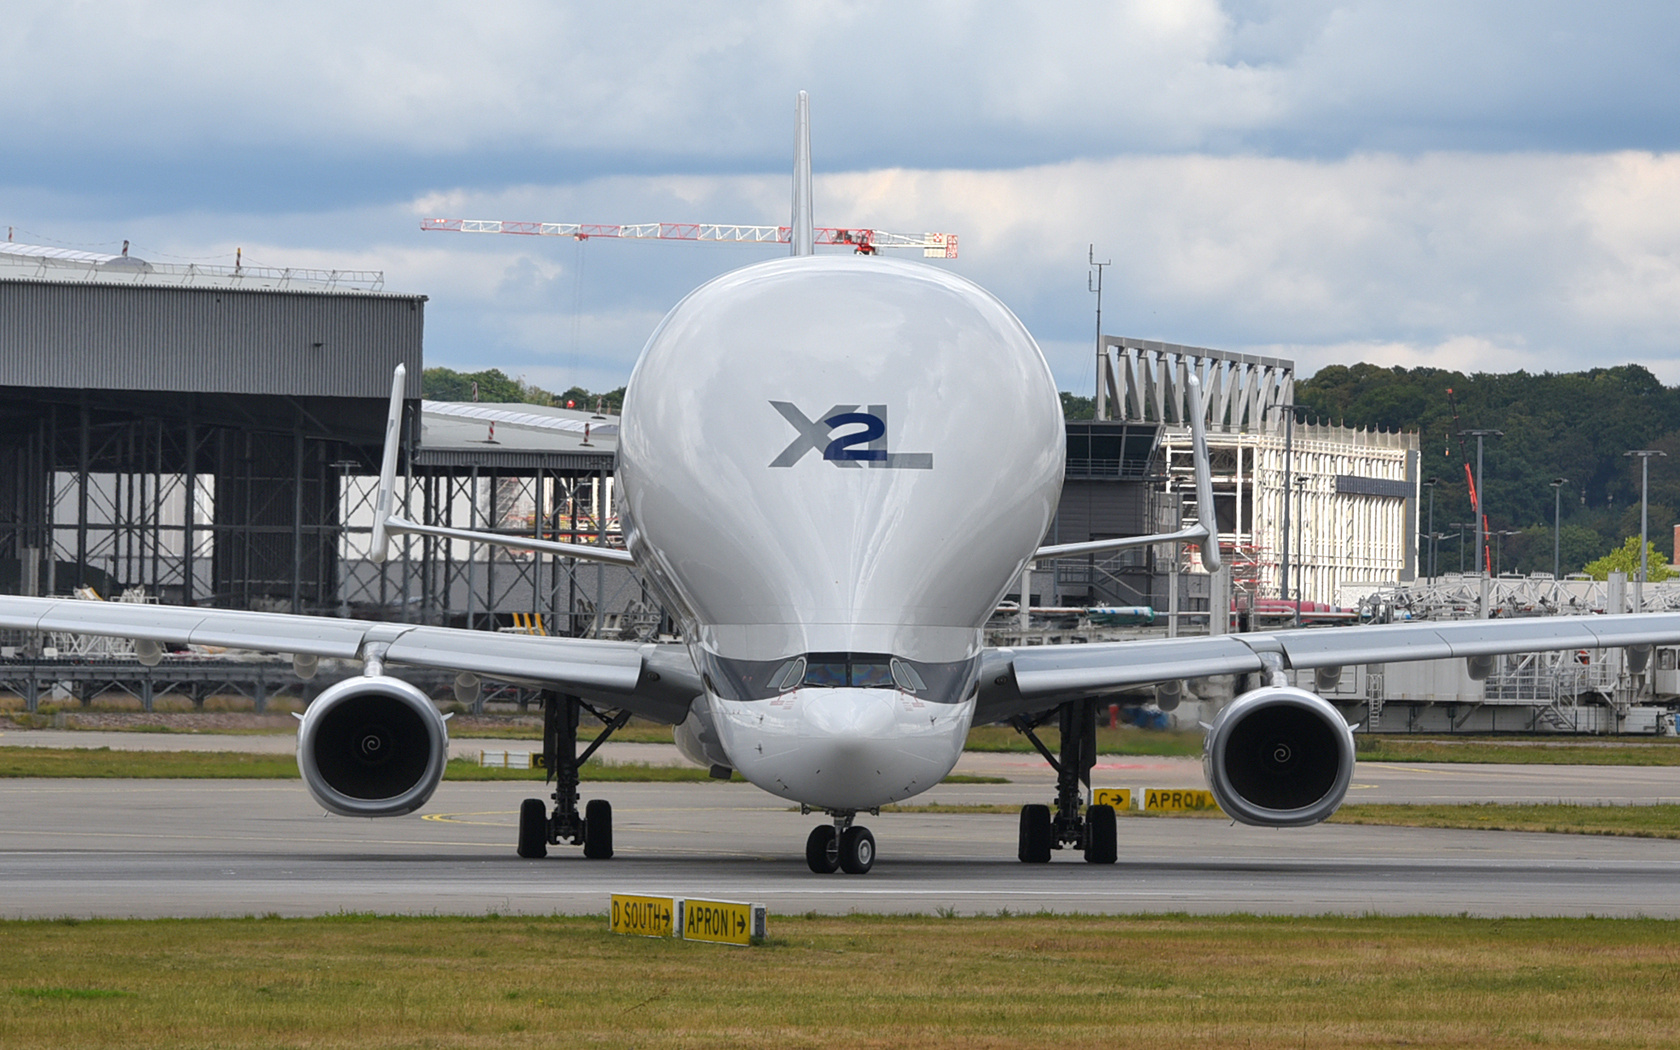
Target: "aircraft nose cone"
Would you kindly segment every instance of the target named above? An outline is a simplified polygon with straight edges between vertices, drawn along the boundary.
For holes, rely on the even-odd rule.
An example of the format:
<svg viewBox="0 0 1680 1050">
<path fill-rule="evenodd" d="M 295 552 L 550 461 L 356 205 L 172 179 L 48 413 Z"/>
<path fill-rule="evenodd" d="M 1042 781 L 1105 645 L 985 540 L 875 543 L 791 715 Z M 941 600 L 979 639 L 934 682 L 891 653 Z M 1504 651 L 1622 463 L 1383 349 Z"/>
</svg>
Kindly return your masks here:
<svg viewBox="0 0 1680 1050">
<path fill-rule="evenodd" d="M 890 689 L 844 689 L 812 688 L 785 695 L 774 704 L 717 701 L 720 728 L 737 769 L 759 787 L 795 801 L 827 809 L 865 809 L 915 795 L 937 784 L 959 758 L 972 712 L 970 705 L 929 705 Z"/>
<path fill-rule="evenodd" d="M 885 690 L 830 690 L 831 696 L 812 698 L 802 709 L 803 720 L 814 735 L 830 740 L 838 753 L 850 752 L 878 741 L 889 741 L 895 737 L 898 724 L 896 709 L 897 692 Z"/>
</svg>

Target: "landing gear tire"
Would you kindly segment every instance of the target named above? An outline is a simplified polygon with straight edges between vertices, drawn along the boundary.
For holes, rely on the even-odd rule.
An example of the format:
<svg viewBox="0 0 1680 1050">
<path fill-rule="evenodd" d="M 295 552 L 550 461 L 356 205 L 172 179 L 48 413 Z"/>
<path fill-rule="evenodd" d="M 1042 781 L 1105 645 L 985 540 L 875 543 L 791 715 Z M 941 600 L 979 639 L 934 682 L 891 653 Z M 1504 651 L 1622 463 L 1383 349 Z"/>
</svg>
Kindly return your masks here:
<svg viewBox="0 0 1680 1050">
<path fill-rule="evenodd" d="M 846 829 L 839 837 L 839 864 L 844 873 L 858 875 L 867 873 L 872 867 L 875 857 L 875 843 L 872 835 L 866 827 L 854 826 Z"/>
<path fill-rule="evenodd" d="M 583 835 L 583 852 L 587 859 L 610 859 L 613 855 L 612 815 L 610 802 L 603 800 L 591 800 L 586 805 Z"/>
<path fill-rule="evenodd" d="M 837 847 L 836 833 L 833 826 L 825 824 L 813 828 L 806 842 L 806 858 L 808 866 L 813 873 L 822 874 L 831 874 L 838 870 L 840 863 Z"/>
<path fill-rule="evenodd" d="M 1046 863 L 1050 861 L 1053 844 L 1053 832 L 1049 807 L 1041 804 L 1030 804 L 1022 807 L 1020 814 L 1018 849 L 1019 860 L 1026 863 Z"/>
<path fill-rule="evenodd" d="M 1085 815 L 1086 826 L 1085 859 L 1089 864 L 1114 864 L 1117 860 L 1117 834 L 1116 815 L 1112 806 L 1096 805 L 1087 808 Z"/>
<path fill-rule="evenodd" d="M 547 856 L 548 817 L 545 803 L 540 799 L 525 799 L 521 804 L 519 815 L 517 855 L 526 859 L 539 859 Z"/>
</svg>

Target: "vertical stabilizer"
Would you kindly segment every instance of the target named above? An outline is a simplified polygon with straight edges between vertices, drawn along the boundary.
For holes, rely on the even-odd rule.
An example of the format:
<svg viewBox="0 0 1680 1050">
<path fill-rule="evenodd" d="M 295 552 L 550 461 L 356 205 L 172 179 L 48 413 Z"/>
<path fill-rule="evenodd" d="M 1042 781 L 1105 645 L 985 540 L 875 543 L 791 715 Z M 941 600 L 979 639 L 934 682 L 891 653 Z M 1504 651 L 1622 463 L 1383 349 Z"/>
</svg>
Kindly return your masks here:
<svg viewBox="0 0 1680 1050">
<path fill-rule="evenodd" d="M 796 257 L 814 255 L 814 227 L 812 197 L 808 94 L 800 90 L 797 100 L 795 157 L 793 173 L 793 204 L 790 230 L 791 254 Z"/>
<path fill-rule="evenodd" d="M 1218 525 L 1212 495 L 1210 458 L 1207 449 L 1206 433 L 1208 402 L 1203 395 L 1199 377 L 1192 371 L 1187 378 L 1189 400 L 1193 410 L 1191 416 L 1192 452 L 1196 486 L 1198 528 L 1203 534 L 1200 556 L 1204 568 L 1210 573 L 1217 573 L 1221 567 Z"/>
</svg>

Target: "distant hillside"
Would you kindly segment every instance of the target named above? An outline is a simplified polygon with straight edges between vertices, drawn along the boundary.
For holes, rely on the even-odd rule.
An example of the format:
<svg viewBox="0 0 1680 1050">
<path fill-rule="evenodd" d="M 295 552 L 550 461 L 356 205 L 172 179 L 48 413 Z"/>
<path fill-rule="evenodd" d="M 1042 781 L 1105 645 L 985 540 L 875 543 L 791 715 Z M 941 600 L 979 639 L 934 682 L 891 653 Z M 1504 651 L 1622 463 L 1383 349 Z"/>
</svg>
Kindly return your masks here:
<svg viewBox="0 0 1680 1050">
<path fill-rule="evenodd" d="M 1640 469 L 1627 450 L 1657 448 L 1670 456 L 1651 460 L 1649 534 L 1657 549 L 1672 560 L 1672 528 L 1680 519 L 1680 388 L 1668 388 L 1639 364 L 1561 374 L 1472 374 L 1429 368 L 1391 368 L 1359 364 L 1327 367 L 1295 386 L 1300 418 L 1360 427 L 1420 433 L 1422 479 L 1436 478 L 1434 531 L 1454 533 L 1450 523 L 1472 521 L 1464 463 L 1475 459 L 1474 439 L 1459 440 L 1460 429 L 1496 429 L 1504 436 L 1486 439 L 1484 461 L 1485 506 L 1491 530 L 1521 530 L 1500 540 L 1502 570 L 1519 572 L 1552 571 L 1554 478 L 1569 479 L 1561 488 L 1561 562 L 1566 574 L 1615 549 L 1639 531 Z M 1442 571 L 1458 570 L 1459 540 L 1441 539 L 1437 562 Z M 1091 418 L 1092 400 L 1062 392 L 1067 419 Z M 1470 538 L 1465 539 L 1466 567 L 1470 567 Z M 1429 496 L 1425 488 L 1422 509 L 1426 516 Z"/>
<path fill-rule="evenodd" d="M 1672 529 L 1680 503 L 1680 388 L 1668 388 L 1638 364 L 1570 373 L 1469 374 L 1430 368 L 1389 368 L 1360 364 L 1328 367 L 1297 385 L 1295 399 L 1307 416 L 1351 426 L 1417 431 L 1421 436 L 1423 478 L 1440 478 L 1435 494 L 1435 530 L 1449 532 L 1448 523 L 1471 520 L 1463 462 L 1475 456 L 1474 439 L 1464 439 L 1462 456 L 1458 430 L 1497 429 L 1503 436 L 1486 438 L 1484 462 L 1485 504 L 1492 528 L 1525 530 L 1502 541 L 1506 571 L 1551 571 L 1554 479 L 1562 477 L 1563 569 L 1567 573 L 1621 545 L 1624 538 L 1639 532 L 1640 469 L 1627 450 L 1660 449 L 1672 458 L 1652 460 L 1650 484 L 1650 537 L 1665 557 L 1672 557 Z M 1442 542 L 1439 559 L 1444 568 L 1457 568 L 1457 539 Z"/>
</svg>

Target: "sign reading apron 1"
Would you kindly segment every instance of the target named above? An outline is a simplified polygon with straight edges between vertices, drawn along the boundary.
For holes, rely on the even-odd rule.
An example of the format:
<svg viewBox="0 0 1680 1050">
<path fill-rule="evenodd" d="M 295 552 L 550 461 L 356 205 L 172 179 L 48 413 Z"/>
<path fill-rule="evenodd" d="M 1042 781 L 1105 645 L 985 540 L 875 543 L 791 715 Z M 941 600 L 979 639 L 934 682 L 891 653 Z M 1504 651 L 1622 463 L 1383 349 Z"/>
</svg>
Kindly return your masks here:
<svg viewBox="0 0 1680 1050">
<path fill-rule="evenodd" d="M 766 907 L 761 904 L 707 900 L 688 898 L 678 902 L 680 929 L 679 936 L 686 940 L 742 945 L 748 945 L 765 936 L 766 924 Z"/>
</svg>

